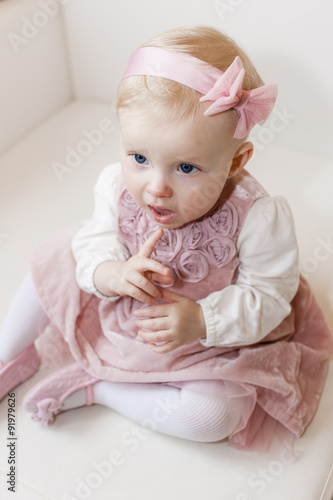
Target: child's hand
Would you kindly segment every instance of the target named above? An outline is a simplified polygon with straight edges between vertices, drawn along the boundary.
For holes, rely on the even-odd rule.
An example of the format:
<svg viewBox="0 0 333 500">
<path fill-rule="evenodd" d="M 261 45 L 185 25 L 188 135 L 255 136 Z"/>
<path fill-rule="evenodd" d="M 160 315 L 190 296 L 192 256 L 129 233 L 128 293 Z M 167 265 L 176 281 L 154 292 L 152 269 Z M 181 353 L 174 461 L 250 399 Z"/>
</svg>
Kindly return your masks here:
<svg viewBox="0 0 333 500">
<path fill-rule="evenodd" d="M 137 309 L 134 313 L 137 318 L 136 324 L 140 329 L 138 333 L 145 341 L 149 342 L 152 350 L 157 353 L 167 353 L 185 344 L 206 336 L 206 328 L 203 313 L 200 305 L 192 300 L 168 290 L 162 290 L 162 298 L 169 302 L 166 304 L 161 304 Z M 155 343 L 165 342 L 163 345 L 156 345 Z"/>
<path fill-rule="evenodd" d="M 158 262 L 150 258 L 156 244 L 163 235 L 163 229 L 159 229 L 149 237 L 137 254 L 133 256 L 125 262 L 117 262 L 107 261 L 98 266 L 94 275 L 94 280 L 96 288 L 103 294 L 107 296 L 126 295 L 130 296 L 144 303 L 154 303 L 156 299 L 161 297 L 161 292 L 150 282 L 153 280 L 166 285 L 170 285 L 173 281 L 170 275 L 170 269 Z"/>
</svg>

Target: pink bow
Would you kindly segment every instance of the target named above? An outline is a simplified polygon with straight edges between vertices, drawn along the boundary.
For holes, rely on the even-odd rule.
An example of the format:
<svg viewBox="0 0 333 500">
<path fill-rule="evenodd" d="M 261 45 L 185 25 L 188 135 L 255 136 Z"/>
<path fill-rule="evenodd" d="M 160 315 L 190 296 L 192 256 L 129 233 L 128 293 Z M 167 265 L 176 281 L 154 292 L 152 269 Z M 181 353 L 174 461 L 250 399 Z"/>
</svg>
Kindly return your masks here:
<svg viewBox="0 0 333 500">
<path fill-rule="evenodd" d="M 277 85 L 273 83 L 248 91 L 243 91 L 242 87 L 245 71 L 241 59 L 237 56 L 233 62 L 229 67 L 216 81 L 214 85 L 200 100 L 201 102 L 208 101 L 214 101 L 212 105 L 203 113 L 208 116 L 220 113 L 234 107 L 237 111 L 239 116 L 239 121 L 235 132 L 234 137 L 238 139 L 244 138 L 256 123 L 261 125 L 265 122 L 272 110 L 277 96 Z"/>
<path fill-rule="evenodd" d="M 37 410 L 32 417 L 33 420 L 39 421 L 44 425 L 48 426 L 52 424 L 54 417 L 59 411 L 61 404 L 60 402 L 52 398 L 47 398 L 37 403 Z"/>
</svg>

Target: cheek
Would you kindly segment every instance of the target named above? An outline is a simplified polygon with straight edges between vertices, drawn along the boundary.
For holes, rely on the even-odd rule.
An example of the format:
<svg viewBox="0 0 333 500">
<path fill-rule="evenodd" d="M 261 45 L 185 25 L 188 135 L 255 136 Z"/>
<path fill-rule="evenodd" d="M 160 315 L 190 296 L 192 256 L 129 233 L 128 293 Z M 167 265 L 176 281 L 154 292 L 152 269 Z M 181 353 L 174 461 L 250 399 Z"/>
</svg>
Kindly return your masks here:
<svg viewBox="0 0 333 500">
<path fill-rule="evenodd" d="M 122 175 L 124 184 L 132 197 L 138 205 L 142 205 L 142 199 L 144 188 L 142 184 L 142 179 L 140 176 L 133 174 L 133 168 L 129 168 L 124 165 L 122 169 Z"/>
<path fill-rule="evenodd" d="M 130 159 L 126 157 L 127 158 L 122 159 L 121 164 L 122 176 L 126 187 L 128 187 L 132 185 L 136 185 L 134 179 L 135 177 L 132 164 Z"/>
<path fill-rule="evenodd" d="M 135 184 L 133 177 L 134 177 L 132 173 L 131 174 L 131 170 L 127 164 L 126 160 L 124 163 L 123 161 L 121 165 L 122 167 L 122 177 L 125 185 L 129 192 L 131 193 Z"/>
<path fill-rule="evenodd" d="M 138 198 L 140 191 L 138 184 L 139 183 L 136 183 L 132 176 L 124 176 L 123 178 L 125 186 L 131 195 L 135 200 L 136 201 L 138 201 Z"/>
<path fill-rule="evenodd" d="M 200 217 L 206 214 L 214 205 L 218 199 L 221 192 L 220 188 L 216 185 L 211 184 L 209 185 L 204 185 L 200 188 L 194 189 L 189 192 L 182 200 L 182 206 L 183 212 L 186 216 L 191 218 L 192 220 Z"/>
</svg>

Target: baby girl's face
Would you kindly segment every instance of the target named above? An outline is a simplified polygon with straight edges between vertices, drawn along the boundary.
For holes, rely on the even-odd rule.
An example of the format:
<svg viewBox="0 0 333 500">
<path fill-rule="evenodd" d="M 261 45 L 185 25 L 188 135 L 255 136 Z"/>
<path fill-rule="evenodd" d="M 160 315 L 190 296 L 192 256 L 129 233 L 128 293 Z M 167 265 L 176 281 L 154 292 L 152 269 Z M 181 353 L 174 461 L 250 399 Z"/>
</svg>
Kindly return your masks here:
<svg viewBox="0 0 333 500">
<path fill-rule="evenodd" d="M 236 112 L 232 110 L 218 115 L 206 117 L 204 115 L 193 118 L 184 118 L 177 122 L 157 124 L 150 115 L 126 110 L 120 112 L 121 140 L 121 162 L 124 181 L 129 192 L 136 202 L 154 222 L 164 228 L 178 228 L 207 214 L 217 202 L 227 179 L 237 145 L 229 131 L 235 129 Z"/>
</svg>

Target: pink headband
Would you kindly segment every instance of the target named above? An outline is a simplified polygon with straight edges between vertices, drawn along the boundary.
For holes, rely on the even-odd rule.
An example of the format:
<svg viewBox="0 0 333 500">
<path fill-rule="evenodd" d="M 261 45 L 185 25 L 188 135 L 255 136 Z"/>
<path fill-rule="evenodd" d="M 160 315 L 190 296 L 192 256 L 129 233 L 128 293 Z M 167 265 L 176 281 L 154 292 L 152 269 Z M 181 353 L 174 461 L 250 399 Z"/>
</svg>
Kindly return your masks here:
<svg viewBox="0 0 333 500">
<path fill-rule="evenodd" d="M 200 101 L 214 101 L 205 112 L 207 116 L 217 114 L 232 108 L 237 110 L 239 117 L 239 121 L 233 137 L 239 139 L 245 137 L 256 123 L 263 125 L 270 114 L 277 96 L 277 85 L 273 83 L 248 91 L 241 90 L 245 71 L 241 59 L 237 56 L 233 62 L 225 72 L 199 59 L 185 53 L 170 51 L 157 47 L 141 47 L 130 56 L 127 68 L 122 79 L 132 76 L 141 75 L 157 76 L 175 81 L 191 88 L 202 94 Z"/>
</svg>

